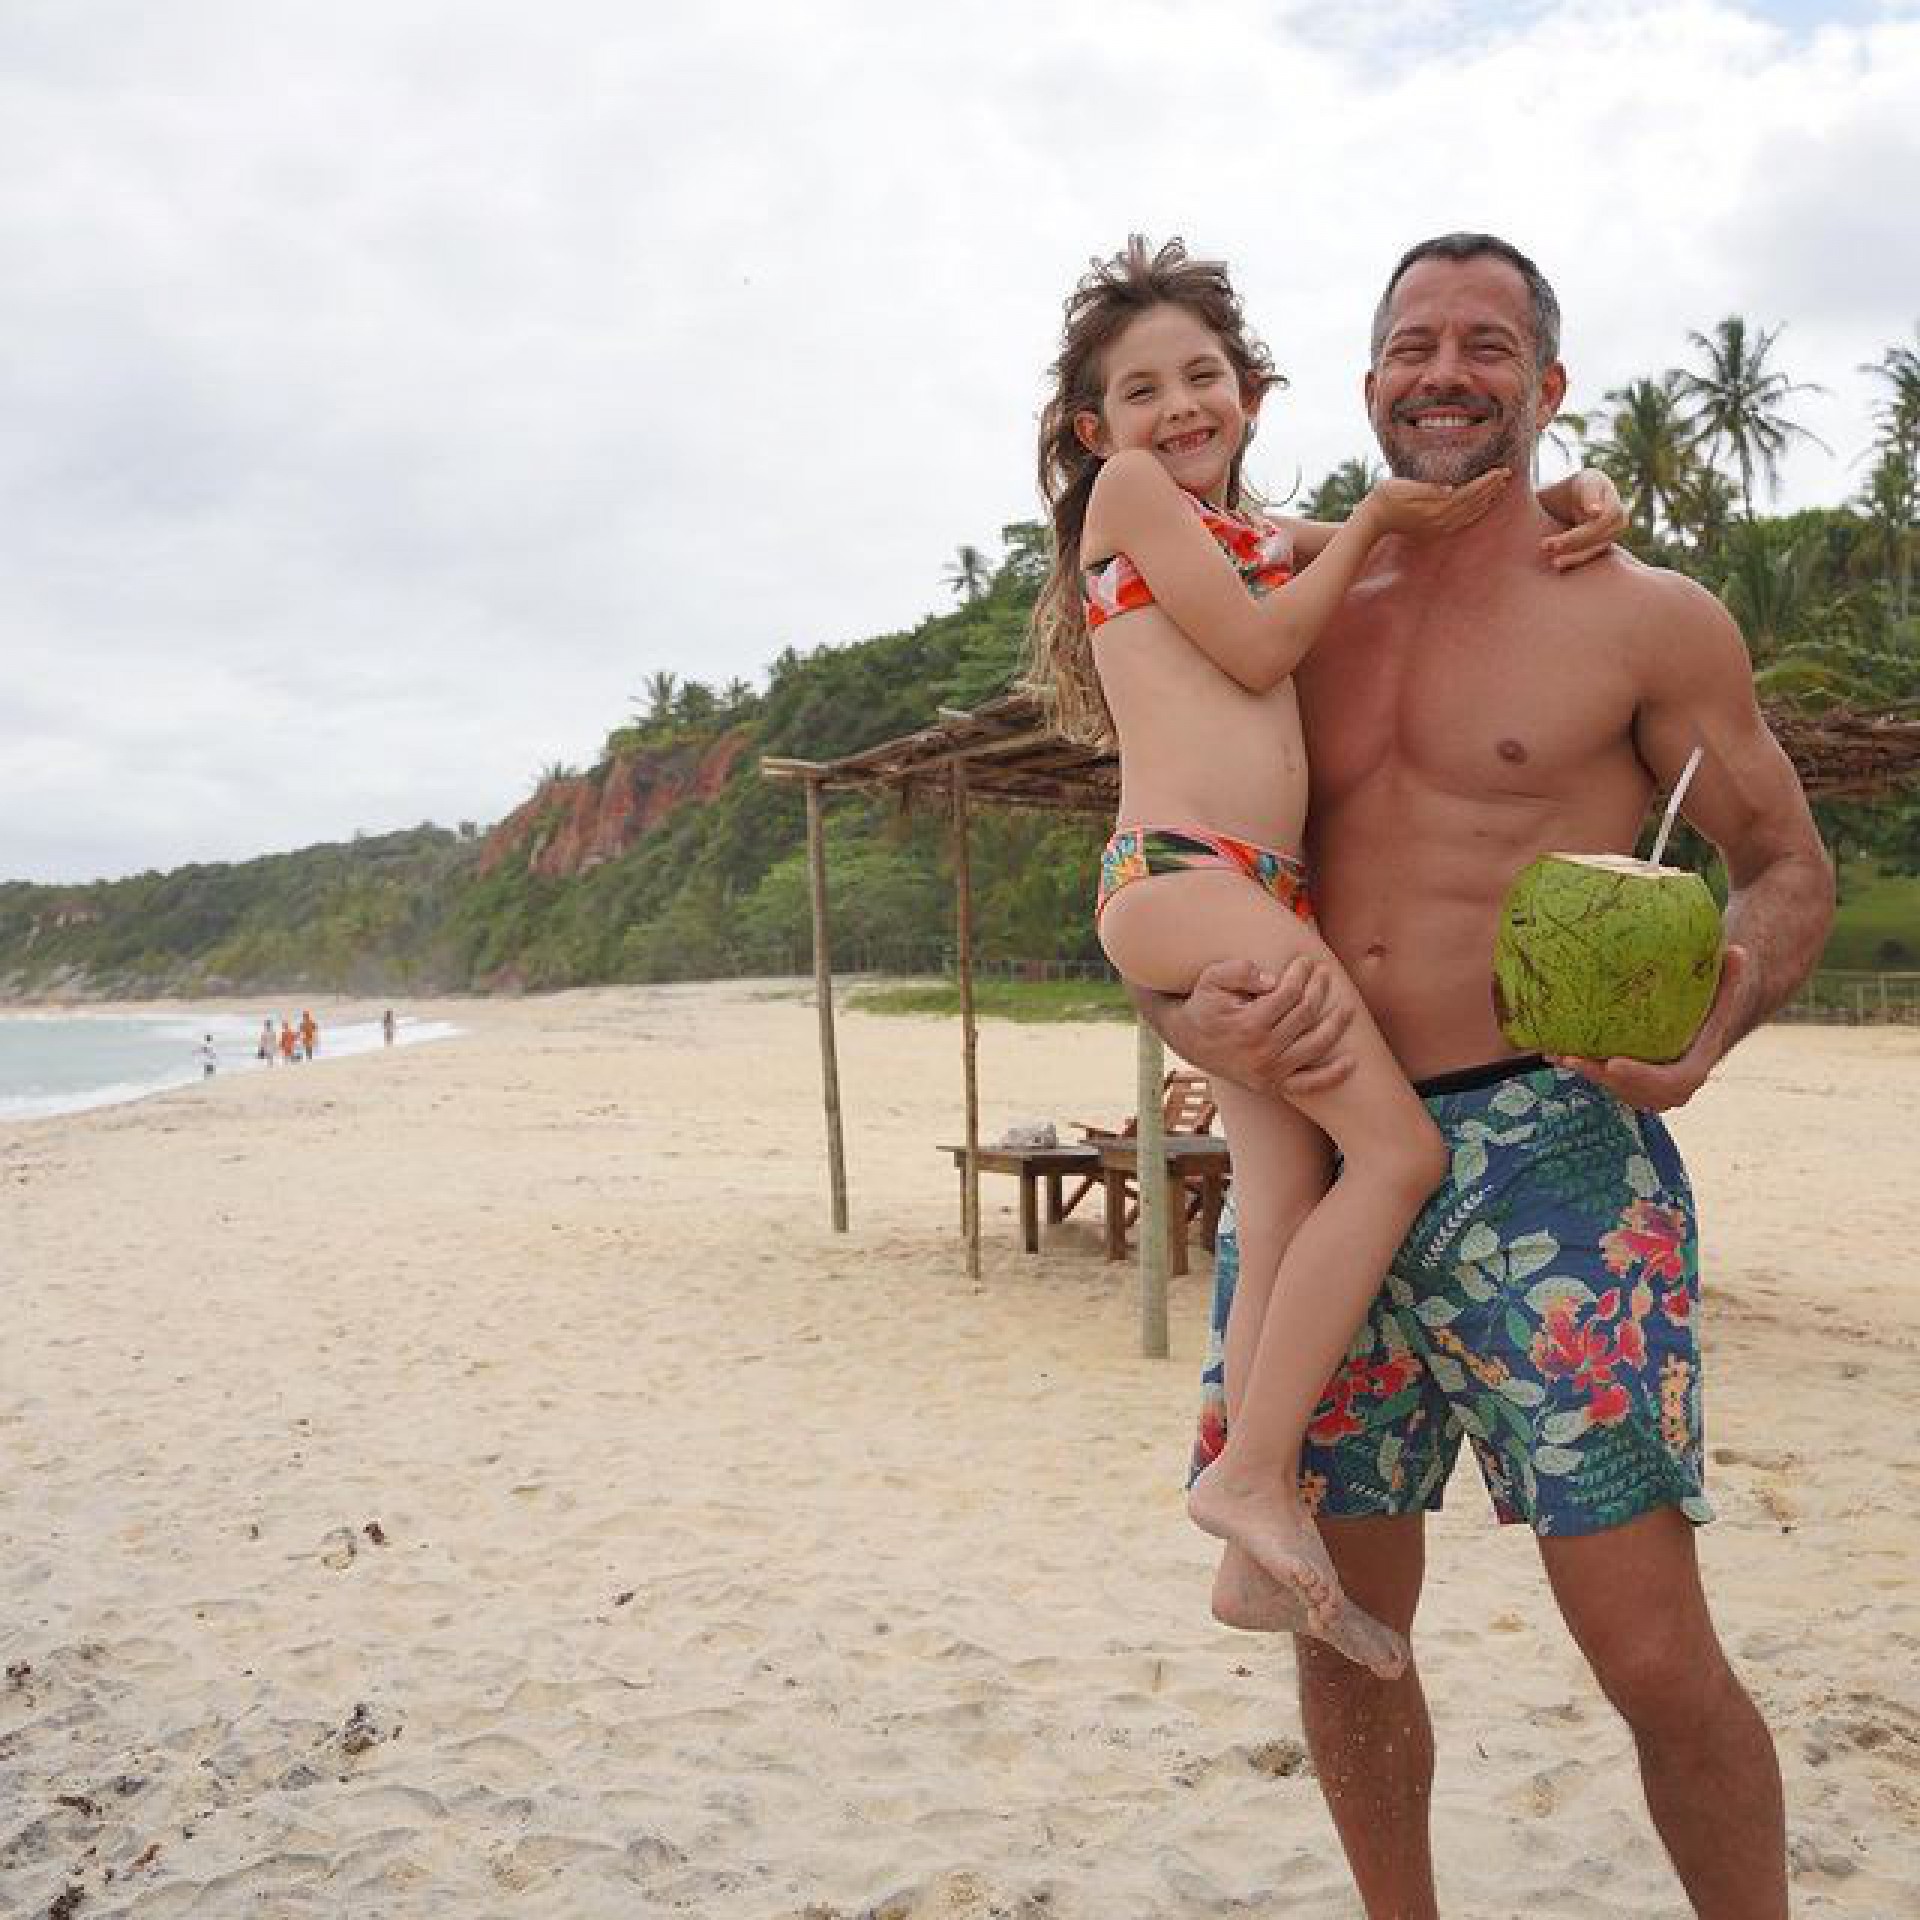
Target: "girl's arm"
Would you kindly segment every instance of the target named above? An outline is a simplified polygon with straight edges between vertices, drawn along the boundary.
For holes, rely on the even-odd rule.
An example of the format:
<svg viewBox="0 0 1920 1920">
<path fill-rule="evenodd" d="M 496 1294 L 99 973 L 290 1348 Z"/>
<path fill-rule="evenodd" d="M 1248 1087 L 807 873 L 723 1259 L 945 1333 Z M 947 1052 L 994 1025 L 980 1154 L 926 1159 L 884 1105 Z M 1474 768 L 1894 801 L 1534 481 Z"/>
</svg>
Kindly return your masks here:
<svg viewBox="0 0 1920 1920">
<path fill-rule="evenodd" d="M 1615 545 L 1628 524 L 1624 506 L 1612 477 L 1597 468 L 1584 468 L 1539 490 L 1537 497 L 1542 509 L 1564 529 L 1542 540 L 1542 551 L 1557 570 L 1570 570 L 1601 556 Z M 1288 532 L 1301 567 L 1314 559 L 1343 524 L 1274 514 L 1273 521 Z"/>
<path fill-rule="evenodd" d="M 1287 678 L 1316 641 L 1379 537 L 1386 532 L 1417 534 L 1450 531 L 1480 517 L 1511 476 L 1500 468 L 1456 489 L 1397 479 L 1383 481 L 1321 546 L 1315 565 L 1261 599 L 1254 598 L 1153 454 L 1134 448 L 1107 459 L 1096 481 L 1087 522 L 1101 525 L 1100 547 L 1126 553 L 1152 590 L 1155 601 L 1215 665 L 1249 691 L 1266 692 Z"/>
</svg>

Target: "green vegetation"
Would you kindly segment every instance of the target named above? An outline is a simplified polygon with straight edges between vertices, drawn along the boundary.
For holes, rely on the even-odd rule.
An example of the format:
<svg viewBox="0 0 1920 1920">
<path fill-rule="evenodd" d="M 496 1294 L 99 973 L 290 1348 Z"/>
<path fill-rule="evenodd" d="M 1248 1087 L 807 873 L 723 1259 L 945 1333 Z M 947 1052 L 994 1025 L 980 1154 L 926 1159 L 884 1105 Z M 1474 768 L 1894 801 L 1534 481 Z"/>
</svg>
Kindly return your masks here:
<svg viewBox="0 0 1920 1920">
<path fill-rule="evenodd" d="M 482 874 L 478 834 L 425 827 L 255 860 L 79 887 L 0 884 L 0 991 L 194 992 L 273 985 L 355 990 L 535 987 L 806 970 L 811 943 L 801 794 L 759 778 L 762 754 L 826 760 L 928 724 L 939 707 L 974 707 L 1009 687 L 1018 672 L 1028 614 L 1048 561 L 1046 530 L 1024 522 L 1003 529 L 998 557 L 966 543 L 943 573 L 952 607 L 902 632 L 775 658 L 761 690 L 737 680 L 719 689 L 654 670 L 586 773 L 547 767 L 531 838 Z M 1770 517 L 1759 510 L 1783 451 L 1802 431 L 1790 416 L 1799 387 L 1777 364 L 1782 332 L 1733 317 L 1690 339 L 1691 364 L 1627 381 L 1592 412 L 1562 417 L 1563 445 L 1613 474 L 1632 513 L 1628 543 L 1646 559 L 1688 572 L 1726 600 L 1750 639 L 1758 685 L 1773 700 L 1920 711 L 1920 622 L 1912 592 L 1920 487 L 1920 346 L 1891 345 L 1870 368 L 1878 395 L 1859 493 L 1845 505 Z M 833 948 L 837 968 L 941 975 L 951 964 L 951 879 L 946 826 L 939 813 L 840 799 L 828 811 Z M 1101 824 L 1059 817 L 987 812 L 976 821 L 973 861 L 978 955 L 984 963 L 1099 965 L 1089 906 Z M 1920 935 L 1920 792 L 1881 803 L 1819 807 L 1822 829 L 1845 867 L 1844 902 L 1828 965 L 1912 967 Z M 685 767 L 737 735 L 746 747 L 713 797 L 672 810 L 623 854 L 564 878 L 534 874 L 529 857 L 564 827 L 573 780 L 604 781 L 614 763 Z M 1087 988 L 994 983 L 981 995 L 1058 1018 L 1101 997 Z M 1366 490 L 1373 470 L 1361 459 L 1343 462 L 1306 496 L 1310 510 L 1344 511 Z"/>
<path fill-rule="evenodd" d="M 422 827 L 233 864 L 198 865 L 75 889 L 0 883 L 0 986 L 19 991 L 82 990 L 122 994 L 209 991 L 259 983 L 347 991 L 442 984 L 458 971 L 447 942 L 448 916 L 471 871 L 477 843 L 472 834 Z"/>
<path fill-rule="evenodd" d="M 1842 871 L 1840 905 L 1822 963 L 1825 970 L 1920 972 L 1920 878 L 1883 871 L 1869 861 L 1851 863 Z"/>
<path fill-rule="evenodd" d="M 1048 1023 L 1096 1020 L 1123 1021 L 1133 1017 L 1130 1002 L 1118 981 L 1089 979 L 1036 981 L 1012 979 L 988 979 L 975 981 L 975 1004 L 978 1015 L 1026 1023 Z M 857 988 L 849 997 L 848 1006 L 861 1011 L 886 1014 L 925 1014 L 958 1017 L 960 1003 L 958 985 L 950 980 L 933 980 Z"/>
</svg>

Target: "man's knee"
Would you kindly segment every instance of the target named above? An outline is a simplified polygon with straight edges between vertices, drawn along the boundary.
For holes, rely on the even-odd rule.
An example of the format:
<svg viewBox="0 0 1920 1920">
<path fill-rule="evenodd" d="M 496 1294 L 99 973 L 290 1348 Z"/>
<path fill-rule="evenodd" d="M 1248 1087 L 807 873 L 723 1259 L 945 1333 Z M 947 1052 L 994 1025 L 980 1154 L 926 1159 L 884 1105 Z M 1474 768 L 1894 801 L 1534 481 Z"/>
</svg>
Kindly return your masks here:
<svg viewBox="0 0 1920 1920">
<path fill-rule="evenodd" d="M 1700 1583 L 1691 1527 L 1675 1509 L 1662 1507 L 1620 1527 L 1593 1534 L 1542 1540 L 1542 1555 L 1561 1610 L 1606 1697 L 1637 1732 L 1696 1723 L 1739 1690 L 1718 1641 Z"/>
<path fill-rule="evenodd" d="M 1607 1699 L 1634 1731 L 1654 1733 L 1704 1725 L 1739 1688 L 1715 1635 L 1703 1619 L 1664 1620 L 1642 1615 L 1587 1637 L 1582 1646 L 1596 1679 Z"/>
</svg>

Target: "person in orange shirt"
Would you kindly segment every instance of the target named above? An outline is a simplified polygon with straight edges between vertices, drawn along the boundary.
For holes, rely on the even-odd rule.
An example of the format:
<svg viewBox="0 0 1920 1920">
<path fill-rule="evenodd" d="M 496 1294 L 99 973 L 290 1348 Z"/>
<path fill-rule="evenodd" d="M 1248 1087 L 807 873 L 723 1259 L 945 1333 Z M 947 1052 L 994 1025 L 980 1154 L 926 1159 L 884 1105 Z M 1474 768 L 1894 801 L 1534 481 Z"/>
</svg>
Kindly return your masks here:
<svg viewBox="0 0 1920 1920">
<path fill-rule="evenodd" d="M 292 1064 L 298 1056 L 296 1052 L 296 1037 L 293 1027 L 283 1019 L 280 1030 L 279 1049 L 283 1063 Z"/>
<path fill-rule="evenodd" d="M 300 1023 L 300 1038 L 303 1057 L 309 1060 L 313 1059 L 317 1052 L 318 1026 L 310 1011 L 303 1011 Z"/>
</svg>

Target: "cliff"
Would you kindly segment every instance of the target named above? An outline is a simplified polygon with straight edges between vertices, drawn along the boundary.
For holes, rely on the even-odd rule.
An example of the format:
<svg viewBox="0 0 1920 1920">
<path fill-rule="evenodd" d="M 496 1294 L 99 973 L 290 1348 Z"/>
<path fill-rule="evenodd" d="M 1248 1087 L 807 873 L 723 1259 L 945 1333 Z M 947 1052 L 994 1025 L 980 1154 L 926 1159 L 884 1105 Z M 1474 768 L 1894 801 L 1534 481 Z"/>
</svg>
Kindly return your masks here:
<svg viewBox="0 0 1920 1920">
<path fill-rule="evenodd" d="M 751 730 L 741 726 L 709 741 L 622 750 L 588 773 L 545 782 L 534 795 L 492 829 L 482 844 L 477 867 L 482 876 L 513 864 L 548 879 L 570 877 L 617 858 L 684 805 L 713 801 L 754 739 Z"/>
</svg>

